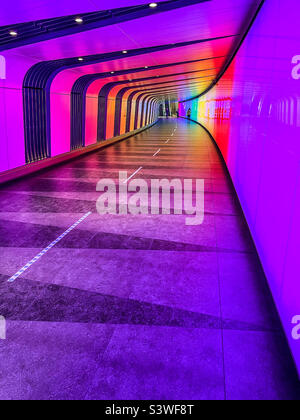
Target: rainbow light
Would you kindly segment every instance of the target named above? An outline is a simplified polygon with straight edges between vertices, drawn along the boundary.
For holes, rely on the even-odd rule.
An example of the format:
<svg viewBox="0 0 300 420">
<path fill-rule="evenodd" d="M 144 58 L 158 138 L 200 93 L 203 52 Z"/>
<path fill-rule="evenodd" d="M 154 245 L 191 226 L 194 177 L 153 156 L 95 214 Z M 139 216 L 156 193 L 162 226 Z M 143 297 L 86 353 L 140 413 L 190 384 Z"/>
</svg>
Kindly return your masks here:
<svg viewBox="0 0 300 420">
<path fill-rule="evenodd" d="M 192 118 L 207 127 L 215 138 L 228 167 L 253 237 L 299 371 L 300 373 L 300 341 L 292 338 L 293 317 L 300 314 L 300 260 L 298 255 L 300 248 L 300 119 L 300 69 L 298 57 L 300 53 L 300 39 L 298 21 L 300 6 L 297 0 L 285 1 L 281 0 L 265 4 L 236 58 L 224 76 L 215 88 L 203 97 L 180 105 L 181 116 L 185 116 L 189 107 L 192 111 Z"/>
</svg>

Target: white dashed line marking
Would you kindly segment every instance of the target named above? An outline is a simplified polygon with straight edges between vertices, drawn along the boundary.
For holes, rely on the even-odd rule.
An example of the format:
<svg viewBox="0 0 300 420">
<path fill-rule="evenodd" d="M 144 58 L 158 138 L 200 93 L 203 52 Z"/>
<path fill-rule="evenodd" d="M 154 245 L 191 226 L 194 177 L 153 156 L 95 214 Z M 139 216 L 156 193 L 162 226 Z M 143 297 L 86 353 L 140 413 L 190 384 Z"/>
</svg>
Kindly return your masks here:
<svg viewBox="0 0 300 420">
<path fill-rule="evenodd" d="M 89 212 L 88 212 L 61 235 L 48 246 L 37 255 L 29 262 L 14 275 L 7 281 L 11 283 L 12 283 L 26 271 L 36 262 L 42 257 L 50 250 L 67 235 L 73 230 L 81 223 L 90 215 L 93 213 Z"/>
<path fill-rule="evenodd" d="M 125 184 L 130 180 L 140 171 L 142 171 L 140 170 L 144 168 L 142 167 L 141 167 L 133 173 L 128 179 L 123 182 Z"/>
<path fill-rule="evenodd" d="M 161 149 L 160 149 L 152 156 L 154 157 L 158 155 L 160 153 Z"/>
</svg>

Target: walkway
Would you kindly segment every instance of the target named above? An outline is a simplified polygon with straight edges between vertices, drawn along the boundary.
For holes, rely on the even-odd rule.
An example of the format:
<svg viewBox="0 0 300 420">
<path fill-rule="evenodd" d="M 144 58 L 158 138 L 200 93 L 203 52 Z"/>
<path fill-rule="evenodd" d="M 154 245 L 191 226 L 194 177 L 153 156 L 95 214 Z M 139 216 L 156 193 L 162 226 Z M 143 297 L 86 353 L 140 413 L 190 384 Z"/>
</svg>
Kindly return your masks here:
<svg viewBox="0 0 300 420">
<path fill-rule="evenodd" d="M 0 312 L 7 320 L 7 340 L 0 340 L 0 398 L 9 399 L 256 399 L 299 399 L 300 393 L 295 370 L 252 242 L 229 179 L 214 145 L 204 130 L 196 124 L 181 120 L 163 120 L 151 129 L 116 145 L 4 187 L 0 190 Z M 205 219 L 201 226 L 185 226 L 185 215 L 100 216 L 96 211 L 95 203 L 100 193 L 95 190 L 100 178 L 118 178 L 120 170 L 128 172 L 128 177 L 141 168 L 134 178 L 205 179 Z M 17 272 L 50 244 L 51 248 L 25 271 L 12 278 Z M 72 226 L 74 227 L 58 243 L 52 243 Z M 88 216 L 74 226 L 84 215 Z"/>
</svg>

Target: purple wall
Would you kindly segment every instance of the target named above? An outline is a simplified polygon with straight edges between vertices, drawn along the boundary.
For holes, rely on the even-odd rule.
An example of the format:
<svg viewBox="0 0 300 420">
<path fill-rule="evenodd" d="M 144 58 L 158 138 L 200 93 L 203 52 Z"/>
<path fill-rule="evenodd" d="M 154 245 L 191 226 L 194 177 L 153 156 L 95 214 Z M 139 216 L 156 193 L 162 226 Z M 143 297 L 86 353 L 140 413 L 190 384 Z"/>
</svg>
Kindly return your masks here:
<svg viewBox="0 0 300 420">
<path fill-rule="evenodd" d="M 300 314 L 299 283 L 300 265 L 298 255 L 300 248 L 300 229 L 298 217 L 300 207 L 300 172 L 299 157 L 300 141 L 300 46 L 299 26 L 300 8 L 299 0 L 266 0 L 262 10 L 232 65 L 217 86 L 204 97 L 181 105 L 181 113 L 185 114 L 190 106 L 193 118 L 208 127 L 218 143 L 228 166 L 254 239 L 289 340 L 300 370 L 300 341 L 293 340 L 291 334 L 293 316 Z M 134 21 L 110 27 L 18 48 L 3 52 L 0 57 L 0 172 L 25 164 L 22 92 L 23 79 L 30 67 L 40 61 L 89 54 L 135 48 L 137 44 L 150 46 L 161 43 L 161 18 L 147 17 L 140 22 Z M 187 10 L 185 15 L 182 10 L 169 12 L 168 19 L 172 23 L 170 31 L 165 37 L 170 43 L 199 37 L 199 22 L 205 26 L 204 36 L 235 33 L 241 24 L 240 15 L 242 9 L 227 6 L 225 15 L 219 12 L 221 1 L 213 1 Z M 70 140 L 70 90 L 75 79 L 83 74 L 66 71 L 55 79 L 51 88 L 51 106 L 52 154 L 56 155 L 69 150 Z M 89 72 L 108 71 L 145 65 L 195 59 L 202 57 L 223 56 L 233 41 L 228 39 L 201 46 L 195 45 L 186 49 L 182 48 L 140 57 L 124 59 L 83 70 Z M 20 9 L 20 2 L 13 6 L 2 6 L 0 17 L 4 23 L 11 22 L 15 13 L 15 22 L 22 16 L 27 19 L 47 17 L 64 13 L 60 8 L 53 10 L 50 1 L 38 1 L 34 4 L 41 7 Z M 193 25 L 181 31 L 182 15 L 188 19 L 188 10 L 193 10 Z M 94 142 L 95 124 L 88 134 L 88 144 Z M 85 11 L 94 10 L 101 2 L 96 0 L 95 6 L 89 1 Z M 89 108 L 92 124 L 96 114 L 94 105 Z M 117 7 L 129 2 L 112 1 L 111 7 Z M 75 0 L 73 12 L 78 11 L 79 2 Z M 245 0 L 243 4 L 247 10 L 250 2 Z M 184 100 L 189 93 L 181 91 Z M 234 5 L 234 1 L 226 1 L 227 5 Z M 141 2 L 133 0 L 129 4 L 137 4 Z M 144 31 L 145 27 L 152 28 L 152 31 Z"/>
<path fill-rule="evenodd" d="M 8 25 L 43 19 L 48 19 L 73 14 L 78 14 L 106 10 L 108 5 L 108 2 L 101 0 L 65 0 L 61 2 L 50 0 L 32 0 L 28 1 L 20 0 L 15 0 L 13 4 L 10 2 L 1 2 L 0 17 L 0 26 Z M 144 0 L 109 0 L 109 7 L 112 9 L 121 7 L 136 6 L 134 5 L 144 4 Z"/>
<path fill-rule="evenodd" d="M 2 54 L 1 64 L 0 91 L 0 172 L 8 170 L 25 164 L 24 128 L 23 117 L 23 109 L 22 86 L 24 76 L 30 67 L 36 63 L 33 59 L 12 53 L 9 51 Z"/>
<path fill-rule="evenodd" d="M 200 122 L 208 128 L 215 138 L 227 163 L 255 242 L 297 364 L 300 372 L 300 342 L 292 338 L 292 318 L 300 313 L 300 225 L 299 221 L 300 209 L 300 67 L 300 42 L 299 27 L 300 7 L 299 0 L 273 0 L 266 2 L 252 29 L 233 63 L 217 86 L 204 97 L 193 101 L 181 104 L 181 115 L 186 115 L 188 108 L 192 108 L 192 118 Z"/>
</svg>

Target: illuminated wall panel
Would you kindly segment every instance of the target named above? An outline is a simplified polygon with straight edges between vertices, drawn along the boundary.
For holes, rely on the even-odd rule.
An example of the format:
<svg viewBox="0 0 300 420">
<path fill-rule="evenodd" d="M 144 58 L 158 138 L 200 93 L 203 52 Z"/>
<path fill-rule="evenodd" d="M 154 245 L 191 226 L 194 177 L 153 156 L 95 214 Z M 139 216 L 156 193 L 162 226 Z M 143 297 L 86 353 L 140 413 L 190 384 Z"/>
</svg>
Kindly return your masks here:
<svg viewBox="0 0 300 420">
<path fill-rule="evenodd" d="M 114 137 L 114 131 L 115 111 L 115 102 L 114 98 L 110 97 L 108 100 L 107 107 L 107 112 L 106 131 L 106 139 L 110 139 Z"/>
<path fill-rule="evenodd" d="M 24 126 L 23 115 L 23 109 L 22 86 L 24 76 L 28 70 L 36 61 L 24 57 L 16 55 L 10 52 L 1 53 L 0 102 L 0 171 L 8 170 L 25 164 Z"/>
<path fill-rule="evenodd" d="M 91 145 L 97 143 L 97 128 L 98 106 L 98 96 L 91 95 L 87 95 L 86 98 L 86 107 L 85 130 L 85 142 L 86 146 Z"/>
<path fill-rule="evenodd" d="M 70 151 L 70 95 L 65 94 L 51 94 L 51 110 L 54 111 L 50 113 L 51 119 L 51 155 L 56 156 L 60 154 L 65 153 Z"/>
<path fill-rule="evenodd" d="M 300 267 L 299 263 L 300 237 L 299 215 L 300 209 L 300 70 L 299 0 L 274 0 L 265 4 L 236 58 L 225 75 L 214 89 L 200 99 L 180 104 L 180 112 L 182 116 L 186 115 L 188 108 L 192 109 L 192 119 L 197 120 L 208 128 L 218 143 L 229 169 L 253 237 L 297 364 L 300 372 L 300 341 L 292 338 L 292 318 L 300 313 Z"/>
<path fill-rule="evenodd" d="M 137 105 L 136 102 L 136 97 L 139 95 L 137 94 L 132 101 L 131 110 L 130 128 L 130 131 L 133 131 L 134 129 L 135 118 L 136 106 Z"/>
<path fill-rule="evenodd" d="M 51 84 L 50 97 L 50 107 L 51 129 L 51 155 L 54 156 L 71 151 L 70 150 L 71 125 L 70 123 L 71 101 L 71 89 L 78 76 L 69 70 L 58 74 Z"/>
<path fill-rule="evenodd" d="M 126 126 L 127 108 L 127 99 L 123 99 L 122 101 L 121 116 L 120 133 L 121 135 L 125 133 L 126 131 Z"/>
</svg>

